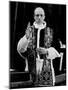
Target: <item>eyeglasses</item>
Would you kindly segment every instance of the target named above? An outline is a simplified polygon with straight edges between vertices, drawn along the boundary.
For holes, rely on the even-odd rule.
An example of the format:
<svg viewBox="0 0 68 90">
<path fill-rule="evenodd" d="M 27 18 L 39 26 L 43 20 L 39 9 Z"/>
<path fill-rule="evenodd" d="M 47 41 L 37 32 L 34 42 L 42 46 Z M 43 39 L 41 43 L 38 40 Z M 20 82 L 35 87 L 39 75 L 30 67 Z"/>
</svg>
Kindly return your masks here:
<svg viewBox="0 0 68 90">
<path fill-rule="evenodd" d="M 44 15 L 40 14 L 39 14 L 34 15 L 38 17 L 41 16 L 42 17 Z"/>
</svg>

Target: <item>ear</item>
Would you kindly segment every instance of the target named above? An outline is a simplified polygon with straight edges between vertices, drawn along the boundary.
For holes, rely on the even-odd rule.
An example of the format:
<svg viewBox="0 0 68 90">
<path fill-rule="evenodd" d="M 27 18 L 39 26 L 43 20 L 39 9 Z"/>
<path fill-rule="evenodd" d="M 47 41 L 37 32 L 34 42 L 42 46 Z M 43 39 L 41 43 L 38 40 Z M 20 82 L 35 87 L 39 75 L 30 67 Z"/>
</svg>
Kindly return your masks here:
<svg viewBox="0 0 68 90">
<path fill-rule="evenodd" d="M 43 16 L 43 19 L 45 19 L 45 16 Z"/>
<path fill-rule="evenodd" d="M 34 14 L 34 16 L 34 21 L 36 18 Z"/>
</svg>

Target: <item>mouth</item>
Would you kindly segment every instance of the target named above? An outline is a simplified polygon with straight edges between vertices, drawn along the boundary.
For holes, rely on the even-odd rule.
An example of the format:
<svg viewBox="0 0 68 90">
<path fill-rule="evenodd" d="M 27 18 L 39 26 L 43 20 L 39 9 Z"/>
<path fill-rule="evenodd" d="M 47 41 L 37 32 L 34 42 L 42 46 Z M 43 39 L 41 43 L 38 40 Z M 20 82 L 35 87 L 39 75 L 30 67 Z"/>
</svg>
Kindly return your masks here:
<svg viewBox="0 0 68 90">
<path fill-rule="evenodd" d="M 41 21 L 39 18 L 38 20 L 39 24 Z"/>
</svg>

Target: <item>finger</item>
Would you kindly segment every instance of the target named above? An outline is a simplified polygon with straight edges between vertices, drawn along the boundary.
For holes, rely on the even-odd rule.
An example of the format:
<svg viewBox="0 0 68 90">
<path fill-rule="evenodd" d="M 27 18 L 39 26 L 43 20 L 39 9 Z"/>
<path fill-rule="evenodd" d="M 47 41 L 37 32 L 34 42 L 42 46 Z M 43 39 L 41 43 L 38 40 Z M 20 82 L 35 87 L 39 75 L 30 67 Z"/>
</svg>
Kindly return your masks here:
<svg viewBox="0 0 68 90">
<path fill-rule="evenodd" d="M 28 29 L 30 26 L 30 21 L 27 26 Z"/>
</svg>

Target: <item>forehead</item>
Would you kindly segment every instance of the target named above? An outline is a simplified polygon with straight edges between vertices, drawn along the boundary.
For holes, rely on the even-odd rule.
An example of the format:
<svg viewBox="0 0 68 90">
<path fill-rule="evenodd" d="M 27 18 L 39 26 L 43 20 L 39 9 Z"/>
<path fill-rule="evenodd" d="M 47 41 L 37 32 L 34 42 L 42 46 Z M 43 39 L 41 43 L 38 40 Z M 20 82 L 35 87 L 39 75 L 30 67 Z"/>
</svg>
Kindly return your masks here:
<svg viewBox="0 0 68 90">
<path fill-rule="evenodd" d="M 40 14 L 44 15 L 45 14 L 43 9 L 41 8 L 36 8 L 34 12 L 35 16 L 36 14 Z"/>
</svg>

